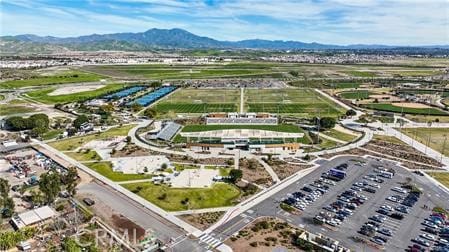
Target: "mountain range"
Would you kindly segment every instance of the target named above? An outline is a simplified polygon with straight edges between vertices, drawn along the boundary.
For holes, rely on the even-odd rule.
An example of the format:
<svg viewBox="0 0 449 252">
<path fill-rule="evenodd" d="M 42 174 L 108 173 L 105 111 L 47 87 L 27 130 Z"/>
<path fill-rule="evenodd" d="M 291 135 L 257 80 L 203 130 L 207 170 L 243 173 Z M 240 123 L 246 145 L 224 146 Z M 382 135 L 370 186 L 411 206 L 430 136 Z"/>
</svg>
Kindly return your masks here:
<svg viewBox="0 0 449 252">
<path fill-rule="evenodd" d="M 19 50 L 44 52 L 48 50 L 109 50 L 138 51 L 158 49 L 255 49 L 278 50 L 312 50 L 335 49 L 382 49 L 395 48 L 398 46 L 380 45 L 368 45 L 362 44 L 342 46 L 338 45 L 314 43 L 306 43 L 298 41 L 269 40 L 255 39 L 236 41 L 220 41 L 207 37 L 199 36 L 182 29 L 158 29 L 154 28 L 143 32 L 132 33 L 94 34 L 85 36 L 61 38 L 50 36 L 40 36 L 29 34 L 10 36 L 4 36 L 0 37 L 0 49 L 3 52 L 19 52 Z M 449 45 L 440 46 L 436 45 L 434 46 L 424 46 L 420 48 L 441 48 L 448 49 Z"/>
</svg>

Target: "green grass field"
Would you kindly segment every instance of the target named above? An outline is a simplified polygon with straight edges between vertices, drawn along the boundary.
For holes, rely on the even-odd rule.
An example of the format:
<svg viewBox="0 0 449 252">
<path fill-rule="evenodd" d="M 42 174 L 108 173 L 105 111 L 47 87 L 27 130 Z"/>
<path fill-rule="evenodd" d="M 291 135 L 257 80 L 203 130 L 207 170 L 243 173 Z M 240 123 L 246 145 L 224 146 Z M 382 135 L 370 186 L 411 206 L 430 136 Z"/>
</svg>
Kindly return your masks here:
<svg viewBox="0 0 449 252">
<path fill-rule="evenodd" d="M 68 83 L 85 82 L 89 82 L 98 81 L 104 77 L 97 74 L 88 73 L 79 71 L 69 71 L 55 75 L 48 75 L 33 76 L 33 78 L 26 79 L 22 80 L 13 80 L 2 82 L 2 87 L 7 88 L 19 88 L 33 86 L 49 85 L 58 84 Z"/>
<path fill-rule="evenodd" d="M 233 185 L 222 183 L 217 183 L 208 188 L 172 188 L 165 185 L 155 185 L 150 182 L 146 183 L 142 183 L 124 184 L 123 186 L 129 190 L 132 191 L 147 200 L 168 211 L 178 211 L 192 209 L 197 209 L 219 207 L 233 205 L 235 200 L 239 197 L 241 193 L 239 189 Z"/>
<path fill-rule="evenodd" d="M 45 133 L 41 136 L 43 140 L 48 140 L 53 139 L 57 137 L 62 133 L 63 133 L 63 130 L 61 129 L 58 129 L 54 130 L 50 130 Z"/>
<path fill-rule="evenodd" d="M 101 88 L 95 90 L 76 93 L 63 95 L 48 95 L 57 88 L 47 88 L 29 92 L 26 94 L 32 99 L 43 103 L 50 104 L 62 103 L 79 102 L 84 101 L 116 91 L 121 89 L 125 87 L 125 84 L 111 84 Z"/>
<path fill-rule="evenodd" d="M 15 115 L 19 114 L 35 112 L 36 110 L 33 108 L 25 106 L 18 105 L 0 104 L 0 115 L 3 116 Z"/>
<path fill-rule="evenodd" d="M 377 110 L 398 113 L 412 114 L 427 115 L 448 116 L 449 116 L 449 113 L 442 110 L 440 110 L 436 108 L 412 108 L 395 106 L 391 104 L 385 103 L 373 103 L 369 104 L 364 104 L 361 106 L 368 109 Z"/>
<path fill-rule="evenodd" d="M 328 136 L 344 141 L 349 142 L 353 141 L 358 137 L 356 136 L 339 131 L 334 129 L 329 129 L 331 130 L 324 131 L 323 133 Z"/>
<path fill-rule="evenodd" d="M 350 82 L 340 82 L 336 83 L 330 83 L 326 85 L 330 88 L 341 89 L 354 88 L 358 88 L 360 85 L 360 83 Z"/>
<path fill-rule="evenodd" d="M 339 96 L 345 99 L 368 99 L 370 95 L 374 94 L 368 90 L 358 90 L 356 91 L 350 91 L 342 92 L 338 94 Z"/>
<path fill-rule="evenodd" d="M 100 161 L 101 159 L 101 158 L 97 153 L 96 151 L 92 150 L 81 150 L 83 151 L 71 152 L 65 152 L 64 154 L 78 161 L 84 162 L 85 161 Z"/>
<path fill-rule="evenodd" d="M 175 92 L 155 105 L 155 109 L 160 113 L 167 113 L 171 112 L 178 113 L 196 113 L 219 112 L 233 112 L 237 111 L 240 100 L 240 89 L 180 89 Z"/>
<path fill-rule="evenodd" d="M 216 130 L 231 129 L 257 129 L 262 130 L 282 132 L 295 133 L 300 133 L 304 132 L 302 129 L 297 126 L 289 124 L 282 124 L 278 125 L 187 125 L 183 127 L 182 132 L 196 132 Z"/>
<path fill-rule="evenodd" d="M 61 151 L 72 151 L 90 141 L 95 140 L 102 140 L 117 136 L 126 136 L 131 129 L 136 126 L 133 124 L 131 125 L 125 125 L 121 127 L 112 128 L 104 132 L 89 134 L 84 136 L 78 137 L 73 137 L 61 140 L 56 141 L 49 143 L 49 145 Z"/>
<path fill-rule="evenodd" d="M 425 172 L 429 175 L 435 179 L 448 188 L 449 188 L 449 173 L 447 172 Z"/>
<path fill-rule="evenodd" d="M 1 94 L 0 95 L 0 101 L 4 100 L 5 99 L 5 95 Z"/>
<path fill-rule="evenodd" d="M 136 174 L 124 174 L 120 172 L 114 172 L 112 169 L 112 164 L 109 162 L 91 162 L 89 163 L 84 163 L 86 166 L 95 171 L 108 178 L 113 181 L 119 182 L 124 181 L 128 181 L 146 179 L 150 179 L 152 175 Z"/>
<path fill-rule="evenodd" d="M 449 156 L 449 128 L 401 128 L 401 132 L 420 142 L 441 153 L 442 153 L 444 149 L 444 155 Z"/>
<path fill-rule="evenodd" d="M 339 106 L 332 101 L 322 96 L 312 89 L 305 88 L 297 89 L 245 89 L 245 107 L 248 112 L 263 112 L 287 114 L 291 114 L 306 117 L 311 117 L 319 115 L 335 117 L 339 116 L 345 112 L 344 109 Z"/>
</svg>

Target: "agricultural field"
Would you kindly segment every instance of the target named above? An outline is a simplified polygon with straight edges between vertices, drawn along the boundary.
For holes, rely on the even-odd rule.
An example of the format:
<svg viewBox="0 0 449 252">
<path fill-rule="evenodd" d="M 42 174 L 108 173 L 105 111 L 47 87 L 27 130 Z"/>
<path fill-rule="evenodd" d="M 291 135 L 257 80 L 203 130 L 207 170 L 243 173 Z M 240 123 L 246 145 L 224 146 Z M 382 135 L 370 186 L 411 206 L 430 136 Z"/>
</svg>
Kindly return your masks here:
<svg viewBox="0 0 449 252">
<path fill-rule="evenodd" d="M 399 131 L 418 141 L 443 154 L 449 157 L 449 128 L 403 128 Z"/>
<path fill-rule="evenodd" d="M 46 88 L 34 91 L 28 92 L 26 95 L 32 99 L 46 104 L 67 103 L 76 102 L 80 102 L 84 101 L 105 95 L 112 92 L 125 88 L 126 84 L 111 84 L 104 87 L 94 90 L 75 93 L 70 94 L 54 95 L 49 95 L 58 88 Z"/>
<path fill-rule="evenodd" d="M 97 133 L 90 134 L 83 136 L 77 137 L 73 137 L 61 140 L 51 142 L 49 145 L 56 149 L 60 151 L 72 151 L 81 146 L 93 140 L 102 140 L 117 136 L 126 136 L 131 129 L 136 126 L 133 124 L 125 125 L 120 127 L 112 128 L 106 131 Z"/>
<path fill-rule="evenodd" d="M 98 81 L 104 77 L 100 75 L 96 74 L 88 73 L 80 71 L 67 71 L 63 72 L 59 72 L 54 75 L 44 75 L 42 74 L 38 75 L 34 75 L 26 79 L 16 80 L 12 80 L 6 81 L 1 83 L 2 87 L 11 89 L 27 87 L 34 86 L 38 86 L 60 84 L 68 83 L 91 82 Z"/>
<path fill-rule="evenodd" d="M 348 91 L 342 92 L 338 94 L 339 96 L 345 99 L 367 99 L 371 96 L 369 95 L 373 95 L 374 93 L 368 90 L 359 90 L 355 91 Z"/>
<path fill-rule="evenodd" d="M 429 175 L 435 179 L 448 188 L 449 188 L 449 172 L 425 172 Z"/>
<path fill-rule="evenodd" d="M 311 117 L 319 115 L 324 116 L 338 117 L 344 113 L 344 109 L 340 107 L 332 101 L 322 96 L 312 89 L 295 89 L 245 89 L 245 103 L 246 111 L 251 112 L 262 112 L 275 113 L 288 114 L 306 117 Z"/>
<path fill-rule="evenodd" d="M 165 185 L 155 185 L 151 183 L 133 183 L 121 185 L 122 186 L 144 198 L 147 200 L 168 211 L 179 211 L 191 209 L 214 208 L 212 207 L 232 206 L 239 197 L 241 193 L 239 189 L 233 185 L 224 183 L 215 183 L 209 188 L 172 188 Z"/>
<path fill-rule="evenodd" d="M 446 116 L 449 116 L 449 113 L 439 109 L 431 107 L 427 108 L 419 108 L 405 107 L 397 106 L 387 103 L 371 103 L 369 104 L 364 104 L 362 105 L 363 107 L 368 109 L 384 111 L 398 113 L 412 114 L 423 115 Z"/>
<path fill-rule="evenodd" d="M 195 113 L 218 112 L 234 112 L 238 110 L 240 99 L 240 89 L 179 89 L 172 94 L 162 100 L 155 105 L 155 109 L 162 114 L 171 112 L 178 113 Z"/>
</svg>

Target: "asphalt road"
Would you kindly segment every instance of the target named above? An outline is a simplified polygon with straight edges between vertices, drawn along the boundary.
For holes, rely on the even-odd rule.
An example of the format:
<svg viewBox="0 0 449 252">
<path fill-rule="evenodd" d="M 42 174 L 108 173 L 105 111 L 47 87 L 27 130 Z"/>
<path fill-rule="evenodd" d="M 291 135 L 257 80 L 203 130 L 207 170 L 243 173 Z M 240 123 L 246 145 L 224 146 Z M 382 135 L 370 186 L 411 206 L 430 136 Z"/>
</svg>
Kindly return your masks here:
<svg viewBox="0 0 449 252">
<path fill-rule="evenodd" d="M 185 236 L 185 232 L 173 224 L 165 220 L 151 211 L 139 205 L 133 201 L 106 187 L 92 181 L 91 183 L 83 185 L 78 188 L 78 192 L 81 194 L 90 194 L 92 198 L 95 202 L 101 202 L 112 208 L 113 211 L 126 217 L 146 230 L 151 229 L 159 239 L 165 242 L 169 242 L 170 239 L 175 241 L 172 244 L 172 248 L 167 251 L 206 251 L 206 248 L 200 246 L 197 241 L 189 239 Z"/>
<path fill-rule="evenodd" d="M 316 234 L 320 233 L 340 241 L 342 245 L 349 248 L 353 251 L 376 251 L 372 246 L 354 242 L 352 236 L 363 236 L 357 233 L 360 228 L 375 212 L 381 205 L 386 204 L 395 207 L 398 203 L 386 201 L 386 197 L 399 194 L 391 191 L 391 187 L 400 186 L 399 182 L 404 182 L 407 177 L 411 178 L 424 192 L 410 213 L 401 221 L 388 217 L 384 225 L 393 231 L 393 235 L 385 246 L 385 251 L 403 251 L 411 244 L 411 239 L 416 237 L 420 234 L 423 227 L 420 223 L 431 213 L 423 208 L 424 203 L 430 207 L 439 206 L 449 209 L 449 196 L 443 191 L 425 178 L 398 167 L 388 162 L 382 162 L 372 159 L 364 159 L 367 163 L 363 166 L 357 166 L 351 159 L 355 157 L 342 157 L 329 162 L 323 163 L 319 168 L 276 194 L 214 230 L 211 235 L 219 239 L 224 240 L 236 233 L 253 220 L 262 216 L 270 216 L 277 217 Z M 334 228 L 313 224 L 311 219 L 321 211 L 325 211 L 321 208 L 337 200 L 337 195 L 350 188 L 352 184 L 363 180 L 363 176 L 372 172 L 374 166 L 380 166 L 387 167 L 393 167 L 397 174 L 391 179 L 385 179 L 384 183 L 380 184 L 381 188 L 374 194 L 363 192 L 369 199 L 355 210 L 353 215 L 345 220 L 340 226 Z M 289 193 L 299 191 L 306 184 L 310 183 L 319 178 L 322 173 L 339 164 L 345 162 L 349 164 L 348 175 L 344 180 L 338 183 L 316 201 L 308 206 L 300 215 L 290 214 L 279 208 L 279 202 Z M 361 160 L 363 158 L 355 158 Z"/>
</svg>

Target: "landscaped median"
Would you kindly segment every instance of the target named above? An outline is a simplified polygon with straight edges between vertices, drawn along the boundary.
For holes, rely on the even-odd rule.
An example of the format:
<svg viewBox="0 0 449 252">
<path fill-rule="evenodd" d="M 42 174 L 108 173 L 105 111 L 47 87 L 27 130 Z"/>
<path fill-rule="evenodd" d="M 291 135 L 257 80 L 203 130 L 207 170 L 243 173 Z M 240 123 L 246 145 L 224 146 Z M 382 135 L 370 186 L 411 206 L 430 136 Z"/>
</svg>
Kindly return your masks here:
<svg viewBox="0 0 449 252">
<path fill-rule="evenodd" d="M 449 172 L 426 172 L 427 174 L 445 186 L 449 189 Z"/>
</svg>

